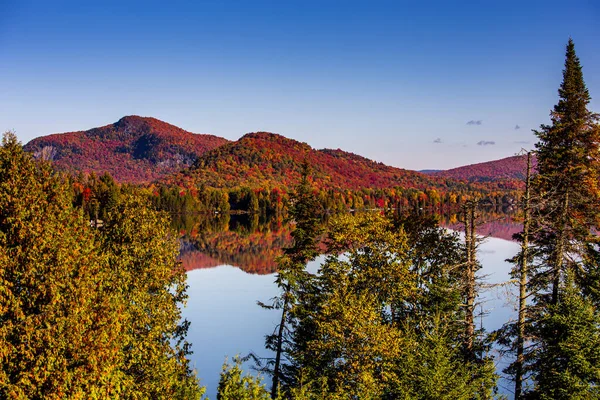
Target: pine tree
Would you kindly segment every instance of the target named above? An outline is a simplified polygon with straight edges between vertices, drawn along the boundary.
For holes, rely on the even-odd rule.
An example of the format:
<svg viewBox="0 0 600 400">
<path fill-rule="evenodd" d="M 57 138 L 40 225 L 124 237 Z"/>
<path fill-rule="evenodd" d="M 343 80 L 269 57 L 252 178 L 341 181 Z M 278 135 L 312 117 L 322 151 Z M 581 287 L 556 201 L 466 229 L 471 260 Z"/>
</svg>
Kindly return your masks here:
<svg viewBox="0 0 600 400">
<path fill-rule="evenodd" d="M 445 399 L 450 400 L 459 399 L 468 400 L 476 398 L 490 398 L 489 392 L 494 384 L 494 363 L 486 363 L 481 365 L 465 362 L 461 347 L 457 343 L 452 320 L 440 313 L 431 315 L 426 322 L 427 330 L 418 329 L 412 321 L 406 322 L 404 330 L 405 334 L 404 342 L 405 346 L 397 368 L 400 372 L 397 382 L 397 386 L 394 391 L 397 399 Z M 481 395 L 481 387 L 486 388 L 485 394 Z"/>
<path fill-rule="evenodd" d="M 402 332 L 391 318 L 392 309 L 397 308 L 415 295 L 414 276 L 409 270 L 406 237 L 401 230 L 396 230 L 391 220 L 379 214 L 371 213 L 357 216 L 345 215 L 336 216 L 329 223 L 329 256 L 320 269 L 316 305 L 312 305 L 315 336 L 307 343 L 303 366 L 304 379 L 311 384 L 325 378 L 328 385 L 328 392 L 349 398 L 382 399 L 397 377 L 395 360 L 400 356 L 403 347 Z M 345 252 L 345 257 L 339 258 L 340 252 Z"/>
<path fill-rule="evenodd" d="M 488 359 L 472 360 L 463 354 L 465 309 L 462 305 L 463 280 L 457 270 L 462 261 L 461 247 L 455 235 L 448 235 L 424 217 L 417 220 L 394 220 L 376 213 L 353 215 L 345 214 L 333 217 L 329 222 L 328 236 L 329 254 L 316 279 L 316 290 L 307 307 L 314 333 L 301 348 L 305 355 L 299 357 L 298 378 L 292 391 L 301 391 L 306 398 L 350 398 L 379 399 L 426 398 L 488 398 L 495 384 L 493 365 Z"/>
<path fill-rule="evenodd" d="M 561 277 L 569 261 L 567 255 L 572 252 L 581 253 L 573 244 L 579 242 L 596 241 L 591 234 L 590 228 L 598 224 L 600 216 L 600 193 L 598 180 L 600 168 L 600 131 L 598 127 L 598 115 L 588 111 L 587 106 L 591 99 L 583 79 L 582 69 L 578 58 L 575 53 L 574 42 L 570 39 L 567 46 L 563 81 L 559 89 L 559 101 L 551 113 L 552 125 L 542 125 L 541 129 L 535 132 L 539 139 L 537 145 L 538 174 L 534 184 L 534 189 L 541 200 L 540 214 L 536 217 L 536 245 L 542 249 L 546 257 L 545 262 L 551 281 L 548 297 L 551 304 L 557 304 Z M 546 285 L 546 281 L 541 281 L 539 285 Z"/>
<path fill-rule="evenodd" d="M 318 211 L 320 207 L 315 196 L 309 179 L 311 169 L 306 159 L 302 166 L 301 179 L 291 200 L 292 204 L 290 214 L 295 224 L 295 228 L 292 232 L 293 243 L 291 247 L 284 249 L 284 254 L 279 260 L 279 268 L 276 283 L 282 292 L 273 305 L 269 306 L 259 303 L 262 307 L 281 309 L 281 317 L 274 333 L 266 337 L 266 347 L 275 352 L 275 358 L 269 361 L 266 367 L 261 370 L 272 375 L 271 395 L 274 399 L 281 390 L 281 380 L 290 381 L 294 379 L 292 369 L 289 365 L 282 365 L 286 359 L 290 363 L 293 343 L 290 339 L 294 334 L 294 329 L 298 324 L 302 312 L 297 307 L 300 298 L 307 289 L 312 278 L 311 274 L 306 271 L 306 264 L 318 256 L 317 239 L 322 230 Z"/>
<path fill-rule="evenodd" d="M 598 267 L 586 261 L 597 259 L 597 237 L 593 232 L 600 219 L 600 193 L 598 189 L 600 165 L 600 130 L 598 126 L 598 116 L 587 109 L 591 97 L 584 83 L 581 65 L 576 55 L 573 41 L 569 40 L 566 49 L 566 57 L 562 83 L 559 89 L 559 101 L 551 113 L 552 125 L 543 125 L 537 133 L 538 175 L 533 184 L 534 193 L 539 200 L 539 211 L 533 220 L 533 234 L 532 241 L 536 256 L 536 268 L 531 280 L 531 287 L 535 294 L 535 304 L 532 308 L 532 330 L 535 347 L 535 357 L 531 366 L 536 386 L 534 390 L 535 395 L 542 398 L 567 398 L 575 386 L 588 388 L 597 384 L 600 369 L 584 346 L 577 345 L 579 334 L 592 339 L 597 336 L 599 327 L 591 323 L 580 323 L 583 315 L 598 315 L 598 310 L 586 299 L 591 278 Z M 569 379 L 554 379 L 557 363 L 569 372 L 572 361 L 590 366 L 570 375 Z M 570 325 L 577 326 L 585 331 L 577 331 L 563 328 Z"/>
<path fill-rule="evenodd" d="M 395 216 L 394 221 L 394 229 L 404 231 L 407 237 L 408 247 L 407 255 L 411 264 L 411 270 L 416 276 L 416 296 L 414 301 L 397 304 L 392 310 L 392 319 L 398 322 L 402 322 L 410 318 L 417 319 L 421 318 L 428 319 L 437 314 L 442 314 L 444 318 L 459 321 L 464 320 L 464 310 L 462 298 L 462 272 L 459 267 L 464 261 L 464 251 L 457 233 L 450 233 L 438 225 L 437 217 L 412 214 L 404 216 Z M 463 329 L 459 329 L 459 322 L 454 325 L 455 336 L 462 335 Z"/>
<path fill-rule="evenodd" d="M 559 295 L 560 301 L 555 305 L 551 305 L 541 313 L 536 325 L 540 338 L 536 352 L 536 357 L 533 363 L 533 369 L 537 372 L 535 376 L 536 386 L 535 395 L 544 400 L 579 399 L 600 399 L 600 315 L 588 297 L 581 294 L 579 289 L 574 283 L 572 272 L 568 270 L 564 281 L 561 285 Z"/>
</svg>

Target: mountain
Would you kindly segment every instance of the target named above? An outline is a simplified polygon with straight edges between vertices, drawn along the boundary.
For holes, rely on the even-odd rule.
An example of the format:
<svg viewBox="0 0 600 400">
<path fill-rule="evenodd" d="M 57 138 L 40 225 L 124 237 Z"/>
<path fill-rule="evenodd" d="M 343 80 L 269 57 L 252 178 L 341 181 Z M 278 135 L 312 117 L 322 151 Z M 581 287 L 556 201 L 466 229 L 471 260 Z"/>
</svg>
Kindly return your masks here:
<svg viewBox="0 0 600 400">
<path fill-rule="evenodd" d="M 206 152 L 227 143 L 226 139 L 212 135 L 195 134 L 154 118 L 135 116 L 127 116 L 112 124 L 84 131 L 55 134 L 36 138 L 25 145 L 25 150 L 33 153 L 37 157 L 51 159 L 58 169 L 73 172 L 94 172 L 98 174 L 109 172 L 117 181 L 137 183 L 149 182 L 166 176 L 192 165 L 197 158 Z"/>
<path fill-rule="evenodd" d="M 525 168 L 525 156 L 519 156 L 442 171 L 429 170 L 420 172 L 392 167 L 340 149 L 314 149 L 307 144 L 274 133 L 262 132 L 248 133 L 234 143 L 214 135 L 195 134 L 154 118 L 135 116 L 127 116 L 112 124 L 84 131 L 49 135 L 37 138 L 25 145 L 25 149 L 38 157 L 52 160 L 58 169 L 75 173 L 79 172 L 110 173 L 118 182 L 145 183 L 156 181 L 190 187 L 203 184 L 212 187 L 290 188 L 298 182 L 303 161 L 307 160 L 312 167 L 315 183 L 319 188 L 334 189 L 386 188 L 397 187 L 424 189 L 439 187 L 455 187 L 466 182 L 478 187 L 508 189 L 521 187 Z"/>
<path fill-rule="evenodd" d="M 456 179 L 461 181 L 486 183 L 487 182 L 504 181 L 509 182 L 524 181 L 526 173 L 527 159 L 527 155 L 519 155 L 493 161 L 469 165 L 452 169 L 431 173 L 430 175 L 435 177 Z M 535 169 L 536 162 L 535 157 L 532 163 Z"/>
<path fill-rule="evenodd" d="M 436 180 L 421 173 L 388 166 L 346 151 L 328 149 L 316 150 L 304 143 L 277 134 L 265 132 L 248 133 L 237 141 L 225 144 L 202 155 L 191 168 L 166 178 L 167 182 L 188 186 L 206 185 L 212 187 L 230 187 L 245 186 L 253 188 L 272 187 L 290 187 L 296 184 L 300 176 L 303 160 L 307 161 L 313 169 L 313 177 L 317 185 L 321 188 L 357 189 L 366 187 L 381 188 L 400 186 L 424 189 L 436 186 Z"/>
</svg>

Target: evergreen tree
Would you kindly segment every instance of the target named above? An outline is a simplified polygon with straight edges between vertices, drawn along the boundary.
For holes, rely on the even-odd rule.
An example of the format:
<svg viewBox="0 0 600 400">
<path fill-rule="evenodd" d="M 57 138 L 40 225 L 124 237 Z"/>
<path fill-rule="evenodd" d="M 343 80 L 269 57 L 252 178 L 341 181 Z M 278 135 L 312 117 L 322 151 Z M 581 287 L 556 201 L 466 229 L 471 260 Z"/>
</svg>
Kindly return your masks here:
<svg viewBox="0 0 600 400">
<path fill-rule="evenodd" d="M 255 378 L 249 375 L 243 376 L 243 372 L 241 368 L 241 360 L 237 356 L 234 360 L 234 365 L 230 365 L 226 362 L 224 363 L 220 377 L 217 394 L 217 400 L 270 400 L 271 396 L 265 387 L 260 377 Z"/>
<path fill-rule="evenodd" d="M 35 162 L 22 148 L 13 134 L 4 137 L 0 151 L 0 398 L 28 399 L 103 398 L 144 399 L 199 399 L 203 391 L 188 366 L 189 345 L 185 341 L 187 322 L 181 323 L 178 305 L 185 300 L 185 272 L 176 261 L 177 241 L 167 228 L 168 220 L 150 209 L 140 195 L 125 194 L 107 212 L 107 221 L 102 229 L 93 229 L 81 210 L 74 208 L 70 182 L 54 173 L 48 164 Z"/>
<path fill-rule="evenodd" d="M 448 319 L 441 314 L 434 314 L 425 322 L 427 329 L 415 328 L 413 321 L 406 322 L 404 327 L 406 348 L 404 348 L 397 367 L 399 374 L 397 381 L 397 386 L 393 390 L 396 399 L 443 399 L 452 400 L 457 399 L 469 400 L 477 398 L 491 398 L 491 390 L 494 385 L 495 376 L 493 363 L 489 362 L 479 365 L 475 363 L 465 362 L 464 356 L 460 342 L 456 340 L 455 329 L 452 325 L 453 321 Z"/>
<path fill-rule="evenodd" d="M 580 399 L 600 399 L 600 315 L 589 299 L 584 296 L 574 282 L 571 272 L 567 270 L 565 282 L 561 286 L 559 294 L 560 301 L 555 305 L 551 305 L 541 313 L 536 325 L 539 336 L 539 341 L 532 367 L 536 371 L 535 380 L 536 384 L 535 397 L 543 400 Z"/>
<path fill-rule="evenodd" d="M 375 213 L 356 216 L 342 215 L 332 218 L 329 225 L 329 255 L 316 278 L 316 288 L 306 307 L 313 331 L 304 345 L 297 348 L 302 354 L 295 354 L 299 366 L 294 391 L 301 391 L 308 398 L 318 399 L 326 393 L 329 398 L 393 399 L 404 398 L 488 398 L 495 384 L 493 365 L 488 359 L 471 360 L 463 354 L 464 310 L 461 306 L 462 280 L 456 271 L 462 259 L 456 235 L 445 236 L 430 224 L 421 229 L 407 222 L 408 235 L 400 224 Z M 441 381 L 452 378 L 452 383 Z"/>
<path fill-rule="evenodd" d="M 318 256 L 317 239 L 321 232 L 321 223 L 318 216 L 319 204 L 313 193 L 313 189 L 310 180 L 310 166 L 305 159 L 302 168 L 301 179 L 291 199 L 292 204 L 290 212 L 291 217 L 295 223 L 295 227 L 291 234 L 293 239 L 293 246 L 284 249 L 284 254 L 279 260 L 279 268 L 276 283 L 282 292 L 273 305 L 269 306 L 259 303 L 262 307 L 281 309 L 281 317 L 274 333 L 266 337 L 266 347 L 275 352 L 275 358 L 269 361 L 263 371 L 271 374 L 273 378 L 271 392 L 272 398 L 276 398 L 281 389 L 282 380 L 288 383 L 294 379 L 289 363 L 293 357 L 289 357 L 294 342 L 289 340 L 294 334 L 294 330 L 302 316 L 302 310 L 296 307 L 299 303 L 299 297 L 304 295 L 309 289 L 312 276 L 306 269 L 306 264 Z M 282 365 L 286 360 L 289 365 Z"/>
<path fill-rule="evenodd" d="M 325 378 L 328 385 L 328 392 L 349 398 L 380 399 L 396 378 L 395 361 L 400 355 L 403 344 L 401 332 L 391 320 L 391 315 L 399 305 L 414 296 L 414 276 L 409 270 L 406 238 L 401 231 L 395 231 L 391 220 L 379 214 L 370 213 L 361 216 L 344 215 L 336 216 L 330 221 L 328 229 L 330 255 L 321 267 L 318 278 L 318 294 L 310 307 L 313 311 L 314 336 L 307 343 L 302 367 L 303 377 L 307 383 L 316 383 Z M 344 251 L 345 257 L 338 257 Z"/>
<path fill-rule="evenodd" d="M 574 42 L 570 39 L 567 46 L 563 81 L 559 89 L 559 101 L 551 113 L 552 125 L 542 125 L 541 129 L 535 132 L 539 139 L 537 145 L 538 174 L 534 184 L 534 189 L 541 200 L 540 213 L 536 219 L 536 245 L 545 257 L 544 264 L 551 281 L 547 297 L 550 304 L 557 304 L 562 275 L 570 262 L 568 254 L 573 252 L 581 254 L 577 244 L 598 241 L 591 234 L 590 228 L 598 225 L 600 214 L 600 192 L 599 188 L 600 154 L 600 130 L 598 126 L 598 115 L 588 111 L 587 106 L 591 99 L 583 79 L 582 69 L 578 58 L 575 53 Z M 543 279 L 535 283 L 542 287 L 547 286 L 547 280 Z"/>
<path fill-rule="evenodd" d="M 532 331 L 535 357 L 530 364 L 535 384 L 534 395 L 543 398 L 563 398 L 582 393 L 598 385 L 600 366 L 579 339 L 579 334 L 591 340 L 598 335 L 599 324 L 588 321 L 597 317 L 598 310 L 589 297 L 598 266 L 591 261 L 597 258 L 598 238 L 593 229 L 598 227 L 600 212 L 599 172 L 600 168 L 600 132 L 597 115 L 586 109 L 591 97 L 584 83 L 581 65 L 576 55 L 573 41 L 569 40 L 566 49 L 565 67 L 559 93 L 559 101 L 551 113 L 552 125 L 543 125 L 537 133 L 538 175 L 533 184 L 534 193 L 540 199 L 539 212 L 533 220 L 533 242 L 537 265 L 530 283 L 535 295 L 535 304 L 532 308 Z M 577 330 L 565 328 L 570 326 L 578 326 Z M 572 391 L 580 386 L 585 391 Z M 584 363 L 588 368 L 576 368 Z M 566 377 L 559 369 L 570 375 Z"/>
<path fill-rule="evenodd" d="M 408 251 L 407 255 L 410 261 L 410 268 L 415 275 L 417 292 L 413 302 L 400 304 L 394 309 L 395 315 L 394 320 L 401 322 L 409 318 L 429 318 L 433 315 L 441 313 L 446 317 L 460 321 L 464 319 L 464 315 L 461 284 L 462 276 L 459 266 L 464 263 L 464 251 L 457 233 L 450 233 L 439 226 L 437 218 L 433 216 L 410 214 L 404 216 L 396 216 L 394 220 L 394 229 L 404 231 L 407 237 Z M 462 329 L 458 329 L 458 324 L 455 325 L 456 335 L 462 334 Z"/>
<path fill-rule="evenodd" d="M 169 230 L 169 221 L 166 215 L 153 210 L 144 196 L 126 193 L 122 195 L 121 202 L 108 213 L 104 227 L 101 231 L 102 247 L 108 259 L 109 267 L 102 282 L 108 295 L 113 297 L 115 306 L 120 312 L 121 326 L 119 340 L 123 357 L 119 366 L 124 375 L 123 384 L 128 390 L 124 398 L 191 399 L 201 397 L 198 382 L 189 366 L 187 357 L 190 353 L 190 347 L 185 338 L 188 326 L 187 321 L 181 321 L 181 311 L 179 307 L 186 299 L 185 271 L 177 260 L 179 245 L 176 236 Z"/>
<path fill-rule="evenodd" d="M 118 367 L 120 352 L 114 341 L 118 341 L 119 321 L 110 303 L 99 288 L 103 285 L 101 277 L 106 265 L 87 221 L 71 204 L 71 191 L 67 182 L 53 172 L 47 162 L 36 163 L 29 154 L 24 152 L 15 135 L 10 133 L 4 135 L 0 149 L 0 398 L 24 399 L 117 398 L 121 392 L 122 374 Z"/>
</svg>

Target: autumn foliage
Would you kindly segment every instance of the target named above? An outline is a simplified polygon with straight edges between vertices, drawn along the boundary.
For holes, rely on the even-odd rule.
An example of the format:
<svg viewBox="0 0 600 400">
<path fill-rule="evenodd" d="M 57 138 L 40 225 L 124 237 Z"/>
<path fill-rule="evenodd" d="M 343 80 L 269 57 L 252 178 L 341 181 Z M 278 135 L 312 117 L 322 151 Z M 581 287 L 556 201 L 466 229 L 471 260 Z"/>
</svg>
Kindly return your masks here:
<svg viewBox="0 0 600 400">
<path fill-rule="evenodd" d="M 149 182 L 167 175 L 189 166 L 203 153 L 227 142 L 226 139 L 211 135 L 192 133 L 154 118 L 134 116 L 125 116 L 115 123 L 101 127 L 83 131 L 49 135 L 34 139 L 25 146 L 25 150 L 31 152 L 38 157 L 52 160 L 58 169 L 73 172 L 95 173 L 99 175 L 105 172 L 110 173 L 117 181 L 137 183 Z"/>
</svg>

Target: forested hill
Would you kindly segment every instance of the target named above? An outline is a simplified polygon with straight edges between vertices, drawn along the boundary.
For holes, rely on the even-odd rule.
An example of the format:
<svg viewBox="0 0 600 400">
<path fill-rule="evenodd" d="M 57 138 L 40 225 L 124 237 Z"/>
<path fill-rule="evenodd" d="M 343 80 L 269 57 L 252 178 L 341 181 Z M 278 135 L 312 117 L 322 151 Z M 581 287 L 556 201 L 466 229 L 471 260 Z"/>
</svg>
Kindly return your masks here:
<svg viewBox="0 0 600 400">
<path fill-rule="evenodd" d="M 154 118 L 134 116 L 127 116 L 112 124 L 84 131 L 48 135 L 34 139 L 24 147 L 36 156 L 52 160 L 58 169 L 76 173 L 80 172 L 101 174 L 108 171 L 118 182 L 142 183 L 159 182 L 189 187 L 197 187 L 203 184 L 209 187 L 220 188 L 250 187 L 255 188 L 290 188 L 297 184 L 304 159 L 311 165 L 316 185 L 322 189 L 347 189 L 404 187 L 420 189 L 437 188 L 455 188 L 465 183 L 487 189 L 513 189 L 521 186 L 525 168 L 525 157 L 514 157 L 442 171 L 425 173 L 392 167 L 349 152 L 329 149 L 315 150 L 307 144 L 274 133 L 262 132 L 249 133 L 234 142 L 213 135 L 195 134 Z"/>
<path fill-rule="evenodd" d="M 449 178 L 464 181 L 471 182 L 483 182 L 481 183 L 496 181 L 517 181 L 520 183 L 524 181 L 526 173 L 527 155 L 519 155 L 498 160 L 469 165 L 447 170 L 434 172 L 429 175 L 436 177 Z M 535 157 L 532 162 L 535 168 L 536 162 Z"/>
<path fill-rule="evenodd" d="M 248 133 L 237 141 L 226 144 L 210 151 L 200 157 L 192 168 L 167 178 L 167 181 L 184 186 L 198 186 L 203 184 L 212 187 L 225 187 L 230 188 L 244 186 L 256 188 L 273 187 L 292 187 L 298 183 L 304 159 L 308 162 L 313 169 L 312 174 L 316 185 L 321 188 L 334 189 L 385 188 L 398 186 L 423 189 L 437 186 L 436 179 L 417 172 L 391 167 L 342 150 L 315 150 L 307 144 L 276 134 L 265 132 Z"/>
<path fill-rule="evenodd" d="M 112 124 L 84 131 L 48 135 L 34 139 L 25 146 L 25 150 L 33 153 L 37 156 L 53 160 L 54 165 L 59 169 L 71 172 L 94 172 L 98 174 L 109 172 L 117 181 L 137 183 L 150 182 L 189 166 L 202 154 L 228 142 L 226 139 L 212 135 L 195 134 L 154 118 L 134 116 L 127 116 Z"/>
</svg>

